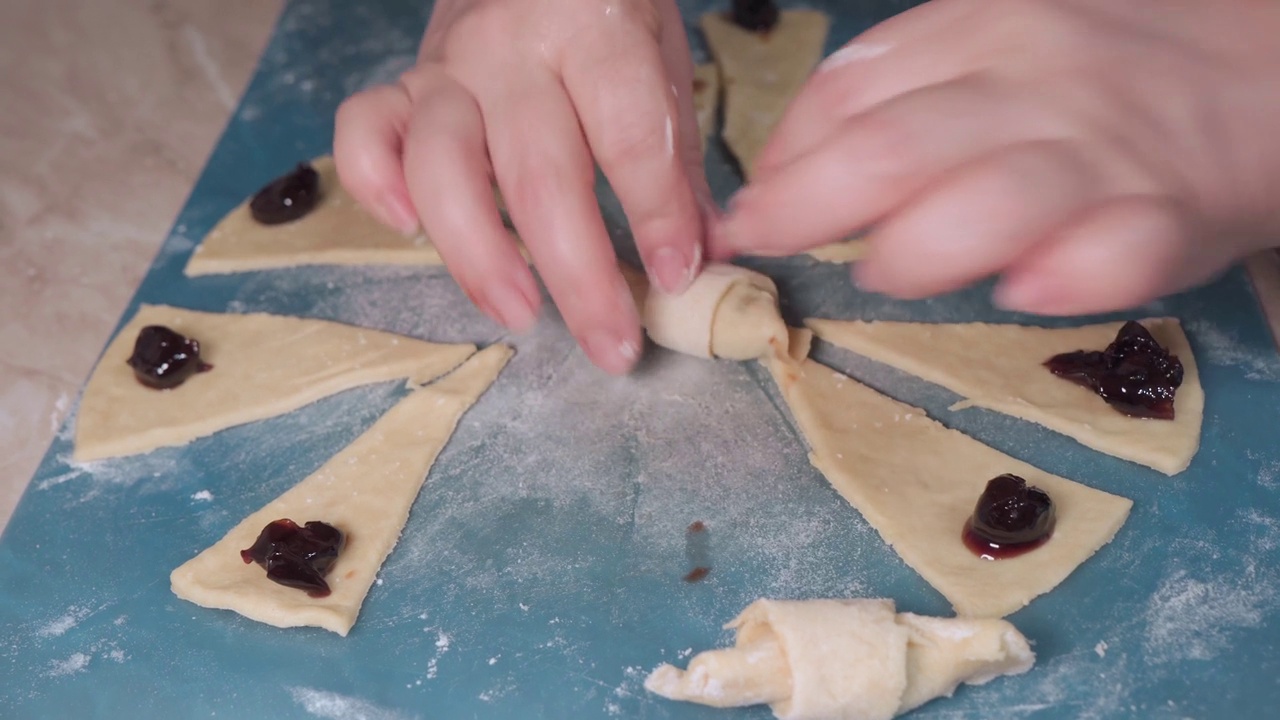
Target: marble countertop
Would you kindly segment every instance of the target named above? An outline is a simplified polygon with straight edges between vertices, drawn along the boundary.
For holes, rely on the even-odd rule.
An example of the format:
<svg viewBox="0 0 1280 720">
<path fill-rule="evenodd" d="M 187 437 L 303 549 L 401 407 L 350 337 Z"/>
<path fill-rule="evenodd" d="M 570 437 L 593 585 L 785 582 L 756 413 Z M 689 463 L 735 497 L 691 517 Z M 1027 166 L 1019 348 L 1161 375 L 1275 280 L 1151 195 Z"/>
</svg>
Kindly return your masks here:
<svg viewBox="0 0 1280 720">
<path fill-rule="evenodd" d="M 0 5 L 0 118 L 0 373 L 0 525 L 2 529 L 130 297 L 165 236 L 249 78 L 284 0 L 58 0 L 7 0 Z M 1268 252 L 1250 261 L 1260 295 L 1271 308 L 1280 308 L 1280 257 Z M 1280 311 L 1271 311 L 1272 326 L 1280 330 Z"/>
<path fill-rule="evenodd" d="M 0 6 L 0 176 L 0 529 L 4 526 L 114 326 L 171 225 L 246 84 L 284 0 L 57 0 L 4 0 Z"/>
</svg>

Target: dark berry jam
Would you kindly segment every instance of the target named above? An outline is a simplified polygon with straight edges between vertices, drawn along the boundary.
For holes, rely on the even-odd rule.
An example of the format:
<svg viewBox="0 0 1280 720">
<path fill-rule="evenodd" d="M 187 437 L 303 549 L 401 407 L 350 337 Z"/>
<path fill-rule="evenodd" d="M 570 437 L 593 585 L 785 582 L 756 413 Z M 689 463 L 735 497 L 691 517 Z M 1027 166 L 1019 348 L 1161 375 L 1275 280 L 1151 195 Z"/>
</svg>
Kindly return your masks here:
<svg viewBox="0 0 1280 720">
<path fill-rule="evenodd" d="M 154 389 L 170 389 L 179 386 L 194 374 L 212 369 L 211 365 L 201 361 L 199 344 L 196 339 L 186 337 L 164 326 L 153 325 L 144 327 L 139 333 L 133 352 L 127 362 L 133 368 L 135 376 L 141 384 Z"/>
<path fill-rule="evenodd" d="M 256 221 L 265 225 L 283 224 L 297 220 L 309 213 L 317 204 L 320 198 L 319 175 L 308 163 L 300 163 L 292 172 L 274 180 L 256 193 L 250 203 L 250 211 Z"/>
<path fill-rule="evenodd" d="M 704 566 L 697 566 L 683 577 L 684 582 L 695 583 L 705 579 L 709 574 L 712 568 Z"/>
<path fill-rule="evenodd" d="M 731 7 L 730 16 L 733 22 L 744 29 L 754 32 L 766 32 L 773 29 L 779 18 L 779 10 L 773 0 L 733 0 Z"/>
<path fill-rule="evenodd" d="M 706 578 L 712 570 L 710 556 L 710 542 L 709 531 L 705 523 L 699 519 L 687 526 L 685 535 L 686 547 L 686 557 L 691 570 L 682 577 L 684 581 L 690 583 L 696 583 Z"/>
<path fill-rule="evenodd" d="M 1056 375 L 1091 389 L 1119 412 L 1136 417 L 1171 420 L 1175 417 L 1175 394 L 1183 379 L 1183 366 L 1177 357 L 1171 354 L 1157 342 L 1147 329 L 1137 322 L 1129 321 L 1122 326 L 1114 342 L 1102 351 L 1078 351 L 1056 355 L 1045 362 L 1045 366 Z"/>
<path fill-rule="evenodd" d="M 301 528 L 290 519 L 280 519 L 266 525 L 252 546 L 239 553 L 246 564 L 255 562 L 265 568 L 268 579 L 283 585 L 304 590 L 312 597 L 324 597 L 330 595 L 330 589 L 324 577 L 336 561 L 346 541 L 341 531 L 321 521 L 308 521 Z"/>
<path fill-rule="evenodd" d="M 1003 474 L 989 481 L 963 531 L 962 538 L 968 548 L 984 559 L 993 560 L 1017 556 L 1041 546 L 1051 537 L 1056 518 L 1053 502 L 1045 492 L 1035 487 L 1029 487 L 1023 478 L 1010 474 Z"/>
</svg>

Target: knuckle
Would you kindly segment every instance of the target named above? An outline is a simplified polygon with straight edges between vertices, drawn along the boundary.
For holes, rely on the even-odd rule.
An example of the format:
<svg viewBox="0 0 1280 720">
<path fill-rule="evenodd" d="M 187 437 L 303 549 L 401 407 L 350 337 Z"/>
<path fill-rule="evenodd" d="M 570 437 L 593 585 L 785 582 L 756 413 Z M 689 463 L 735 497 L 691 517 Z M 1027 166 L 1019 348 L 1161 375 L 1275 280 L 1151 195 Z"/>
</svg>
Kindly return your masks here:
<svg viewBox="0 0 1280 720">
<path fill-rule="evenodd" d="M 917 135 L 909 119 L 895 113 L 871 111 L 855 119 L 853 131 L 846 135 L 852 145 L 850 159 L 861 163 L 867 172 L 890 178 L 899 177 L 922 165 L 923 160 L 921 139 Z"/>
</svg>

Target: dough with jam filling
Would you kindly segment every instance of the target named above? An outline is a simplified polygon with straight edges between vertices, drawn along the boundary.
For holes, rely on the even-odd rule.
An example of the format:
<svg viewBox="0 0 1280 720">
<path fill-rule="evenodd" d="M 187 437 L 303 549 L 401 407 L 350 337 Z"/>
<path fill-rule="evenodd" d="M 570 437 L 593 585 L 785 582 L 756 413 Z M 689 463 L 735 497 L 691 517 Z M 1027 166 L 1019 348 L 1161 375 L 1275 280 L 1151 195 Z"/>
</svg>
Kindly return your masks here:
<svg viewBox="0 0 1280 720">
<path fill-rule="evenodd" d="M 166 306 L 143 305 L 109 344 L 87 382 L 77 412 L 73 460 L 81 462 L 143 453 L 162 447 L 179 446 L 230 427 L 283 414 L 330 395 L 362 385 L 402 378 L 423 384 L 453 369 L 476 351 L 472 344 L 438 344 L 400 335 L 323 320 L 263 314 L 210 313 Z M 171 390 L 155 390 L 139 383 L 127 362 L 142 327 L 162 325 L 200 343 L 201 357 L 214 368 L 194 375 Z"/>
<path fill-rule="evenodd" d="M 1136 418 L 1118 412 L 1092 391 L 1053 374 L 1042 363 L 1054 355 L 1079 350 L 1102 350 L 1114 341 L 1123 321 L 1068 328 L 1044 328 L 1018 325 L 977 323 L 947 324 L 845 321 L 810 319 L 805 323 L 821 339 L 938 384 L 966 398 L 952 406 L 953 410 L 977 406 L 1028 420 L 1071 437 L 1087 447 L 1173 475 L 1186 469 L 1199 447 L 1204 404 L 1204 394 L 1191 348 L 1177 318 L 1151 318 L 1140 321 L 1161 345 L 1178 358 L 1183 366 L 1183 380 L 1175 395 L 1175 419 L 1167 420 Z"/>
<path fill-rule="evenodd" d="M 698 653 L 683 671 L 666 663 L 653 671 L 645 681 L 645 689 L 668 698 L 721 707 L 768 704 L 780 720 L 887 720 L 939 697 L 950 696 L 961 683 L 982 684 L 1000 676 L 1024 673 L 1032 667 L 1035 658 L 1025 637 L 1010 622 L 994 619 L 935 618 L 895 612 L 894 601 L 879 599 L 781 601 L 761 598 L 724 627 L 736 631 L 735 647 Z"/>
<path fill-rule="evenodd" d="M 1000 452 L 929 418 L 923 410 L 896 401 L 846 376 L 807 358 L 811 334 L 802 330 L 794 333 L 790 345 L 791 358 L 768 357 L 764 360 L 811 451 L 810 460 L 840 494 L 855 507 L 896 553 L 952 604 L 958 615 L 968 617 L 1004 617 L 1052 589 L 1115 536 L 1127 517 L 1133 502 L 1046 472 Z M 1013 473 L 1049 494 L 1056 508 L 1056 527 L 1046 543 L 1022 555 L 992 561 L 979 558 L 962 541 L 963 528 L 990 479 L 1005 473 Z"/>
<path fill-rule="evenodd" d="M 340 183 L 332 156 L 323 156 L 312 159 L 311 164 L 318 174 L 321 198 L 313 210 L 297 220 L 275 225 L 262 225 L 251 216 L 248 198 L 219 221 L 194 251 L 184 270 L 187 276 L 234 273 L 312 265 L 443 265 L 443 259 L 428 237 L 420 231 L 415 236 L 406 236 L 384 225 L 363 209 Z M 504 211 L 502 200 L 495 191 L 499 210 Z"/>
<path fill-rule="evenodd" d="M 435 460 L 452 435 L 460 418 L 490 386 L 512 355 L 510 347 L 495 345 L 480 351 L 447 376 L 406 396 L 358 438 L 309 476 L 231 529 L 223 538 L 170 573 L 171 588 L 176 596 L 204 607 L 231 610 L 256 621 L 283 628 L 313 625 L 345 636 L 356 621 L 361 605 L 383 562 L 395 546 L 413 504 Z M 326 577 L 332 593 L 320 599 L 270 580 L 261 566 L 243 562 L 239 551 L 251 547 L 266 524 L 285 517 L 300 524 L 316 519 L 343 531 L 347 542 Z"/>
</svg>

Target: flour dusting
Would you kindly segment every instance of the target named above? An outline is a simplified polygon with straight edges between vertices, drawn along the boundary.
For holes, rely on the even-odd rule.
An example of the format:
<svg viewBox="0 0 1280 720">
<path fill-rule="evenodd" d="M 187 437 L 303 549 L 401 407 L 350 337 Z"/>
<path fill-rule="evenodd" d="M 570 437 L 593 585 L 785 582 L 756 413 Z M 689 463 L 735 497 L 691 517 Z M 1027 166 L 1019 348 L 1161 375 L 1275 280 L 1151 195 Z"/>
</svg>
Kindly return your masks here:
<svg viewBox="0 0 1280 720">
<path fill-rule="evenodd" d="M 292 699 L 310 715 L 327 720 L 399 720 L 409 717 L 396 711 L 384 708 L 366 700 L 328 691 L 304 687 L 289 687 L 287 689 Z"/>
<path fill-rule="evenodd" d="M 1280 357 L 1271 341 L 1260 347 L 1249 347 L 1233 334 L 1211 321 L 1191 319 L 1183 322 L 1197 349 L 1203 355 L 1197 358 L 1203 362 L 1243 369 L 1245 378 L 1257 381 L 1280 381 Z"/>
<path fill-rule="evenodd" d="M 1243 577 L 1235 580 L 1217 579 L 1207 581 L 1188 576 L 1186 572 L 1177 572 L 1164 580 L 1151 600 L 1145 618 L 1147 627 L 1144 645 L 1149 662 L 1158 663 L 1187 659 L 1210 661 L 1229 648 L 1238 631 L 1258 626 L 1264 618 L 1266 604 L 1273 598 L 1276 589 L 1251 577 Z"/>
<path fill-rule="evenodd" d="M 75 627 L 93 612 L 89 608 L 81 607 L 71 607 L 61 616 L 49 622 L 37 630 L 37 635 L 44 637 L 58 637 Z"/>
<path fill-rule="evenodd" d="M 51 677 L 56 677 L 70 675 L 78 673 L 87 668 L 91 660 L 91 656 L 81 652 L 76 652 L 64 660 L 53 662 L 51 668 L 47 674 Z"/>
</svg>

